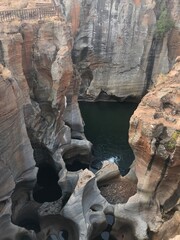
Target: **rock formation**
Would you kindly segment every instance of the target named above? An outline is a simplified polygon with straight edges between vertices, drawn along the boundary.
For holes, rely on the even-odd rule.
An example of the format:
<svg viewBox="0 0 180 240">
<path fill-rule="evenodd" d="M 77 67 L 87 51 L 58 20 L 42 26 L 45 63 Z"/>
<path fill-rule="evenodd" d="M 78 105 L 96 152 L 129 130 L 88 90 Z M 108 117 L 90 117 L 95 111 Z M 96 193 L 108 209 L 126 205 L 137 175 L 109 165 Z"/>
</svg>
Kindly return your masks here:
<svg viewBox="0 0 180 240">
<path fill-rule="evenodd" d="M 90 153 L 91 145 L 86 139 L 83 133 L 83 123 L 80 114 L 77 101 L 77 92 L 80 79 L 76 76 L 71 59 L 72 39 L 70 29 L 63 19 L 54 19 L 23 21 L 15 20 L 11 22 L 6 22 L 1 25 L 0 33 L 0 37 L 1 99 L 1 141 L 0 148 L 1 156 L 0 160 L 2 174 L 0 183 L 1 193 L 0 199 L 1 211 L 1 226 L 0 233 L 5 228 L 4 235 L 0 235 L 2 240 L 7 238 L 14 239 L 23 237 L 22 233 L 31 235 L 31 239 L 35 239 L 35 235 L 16 225 L 27 226 L 26 214 L 30 213 L 30 218 L 39 225 L 38 219 L 34 220 L 37 215 L 37 209 L 39 204 L 34 203 L 32 192 L 36 180 L 37 168 L 35 168 L 35 163 L 39 168 L 46 164 L 54 169 L 57 173 L 61 170 L 62 174 L 65 170 L 65 163 L 63 159 L 71 159 L 77 155 L 87 161 Z M 38 180 L 34 190 L 41 193 L 43 186 L 38 186 Z M 67 189 L 64 190 L 62 183 L 62 194 L 66 199 Z M 12 220 L 15 225 L 11 224 L 11 218 Z M 33 154 L 32 146 L 34 150 Z"/>
<path fill-rule="evenodd" d="M 0 118 L 0 126 L 1 124 L 0 133 L 0 174 L 0 223 L 1 221 L 0 227 L 1 239 L 19 239 L 21 235 L 22 237 L 25 236 L 29 233 L 25 229 L 21 229 L 13 224 L 11 222 L 11 196 L 13 192 L 15 187 L 23 188 L 23 193 L 18 196 L 19 206 L 23 201 L 27 201 L 29 198 L 29 191 L 33 188 L 36 178 L 37 169 L 35 167 L 35 162 L 33 156 L 33 152 L 26 130 L 23 113 L 23 98 L 22 93 L 17 83 L 16 79 L 12 77 L 11 72 L 6 68 L 0 65 L 0 107 L 1 111 Z M 24 186 L 20 185 L 23 181 Z"/>
<path fill-rule="evenodd" d="M 61 8 L 61 17 L 54 17 L 38 20 L 15 20 L 1 24 L 0 33 L 0 184 L 0 240 L 20 240 L 24 239 L 33 240 L 76 239 L 84 240 L 89 239 L 100 239 L 104 233 L 116 239 L 133 239 L 144 240 L 150 238 L 149 232 L 153 240 L 162 239 L 177 239 L 180 234 L 179 223 L 179 181 L 180 165 L 179 161 L 180 149 L 180 85 L 180 63 L 178 58 L 173 68 L 171 67 L 179 53 L 179 8 L 178 1 L 174 0 L 167 4 L 176 28 L 172 30 L 171 35 L 165 34 L 163 39 L 154 40 L 155 26 L 161 12 L 157 1 L 146 0 L 110 1 L 102 0 L 86 1 L 74 0 L 60 1 L 55 1 Z M 71 164 L 75 161 L 80 161 L 87 164 L 92 144 L 84 137 L 83 122 L 78 105 L 78 95 L 80 83 L 80 97 L 90 100 L 107 99 L 111 96 L 125 99 L 129 97 L 139 99 L 153 79 L 155 85 L 143 99 L 131 119 L 130 123 L 129 140 L 135 155 L 135 161 L 128 175 L 124 177 L 119 176 L 117 165 L 105 161 L 102 168 L 95 174 L 86 169 L 73 172 L 67 170 L 67 164 Z M 53 188 L 57 194 L 52 200 L 38 200 L 37 194 L 50 194 Z M 36 1 L 22 1 L 17 1 L 18 8 L 36 7 Z M 47 174 L 41 182 L 38 178 L 42 168 L 47 169 Z M 167 72 L 172 68 L 168 75 L 161 75 L 155 83 L 155 76 L 160 72 Z M 54 179 L 50 172 L 55 176 L 56 186 L 45 186 Z M 9 1 L 0 5 L 7 8 L 11 5 Z M 126 197 L 119 200 L 121 193 Z M 107 190 L 103 195 L 103 187 Z M 111 194 L 117 196 L 113 200 Z M 120 193 L 115 193 L 113 187 Z"/>
<path fill-rule="evenodd" d="M 158 231 L 161 226 L 166 225 L 165 221 L 168 213 L 171 212 L 172 216 L 177 219 L 178 213 L 176 213 L 179 204 L 180 164 L 179 158 L 180 154 L 180 64 L 177 58 L 177 62 L 171 71 L 168 75 L 161 75 L 158 79 L 156 85 L 142 100 L 137 109 L 134 113 L 130 121 L 129 140 L 135 155 L 135 162 L 134 169 L 137 179 L 137 194 L 132 197 L 128 202 L 126 208 L 133 207 L 134 211 L 141 212 L 144 220 L 148 223 L 149 229 L 155 232 Z M 177 234 L 179 234 L 179 224 L 174 226 L 173 232 L 171 232 L 171 237 L 173 237 Z M 165 239 L 169 239 L 168 231 L 160 234 Z M 153 239 L 162 239 L 160 237 Z M 168 221 L 173 223 L 173 220 Z"/>
<path fill-rule="evenodd" d="M 178 1 L 174 0 L 168 3 L 168 1 L 150 1 L 152 0 L 140 1 L 131 0 L 125 1 L 96 0 L 92 1 L 81 1 L 80 22 L 80 27 L 75 39 L 73 51 L 73 59 L 77 66 L 81 74 L 82 80 L 80 91 L 80 98 L 91 101 L 98 100 L 107 100 L 116 99 L 123 100 L 128 98 L 132 100 L 141 98 L 145 93 L 147 88 L 159 73 L 167 73 L 171 67 L 179 53 L 179 13 L 180 9 L 178 3 Z M 170 35 L 165 34 L 163 39 L 156 39 L 156 35 L 157 22 L 164 8 L 171 14 L 171 19 L 173 19 L 175 28 L 172 30 Z"/>
</svg>

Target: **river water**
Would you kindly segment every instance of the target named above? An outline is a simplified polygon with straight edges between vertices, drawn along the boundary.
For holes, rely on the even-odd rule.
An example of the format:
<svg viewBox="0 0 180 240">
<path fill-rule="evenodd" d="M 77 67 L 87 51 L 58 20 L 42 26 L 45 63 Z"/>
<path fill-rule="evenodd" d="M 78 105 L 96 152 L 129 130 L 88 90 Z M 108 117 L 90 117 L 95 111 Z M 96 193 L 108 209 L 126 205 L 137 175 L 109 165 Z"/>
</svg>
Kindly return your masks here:
<svg viewBox="0 0 180 240">
<path fill-rule="evenodd" d="M 100 168 L 103 160 L 110 159 L 110 161 L 114 161 L 118 164 L 121 174 L 124 175 L 128 172 L 129 167 L 134 159 L 133 153 L 128 143 L 128 138 L 129 120 L 137 106 L 137 104 L 133 103 L 106 102 L 94 102 L 96 103 L 88 102 L 79 102 L 81 112 L 85 125 L 85 134 L 87 139 L 93 143 L 93 159 L 92 168 L 96 169 Z"/>
</svg>

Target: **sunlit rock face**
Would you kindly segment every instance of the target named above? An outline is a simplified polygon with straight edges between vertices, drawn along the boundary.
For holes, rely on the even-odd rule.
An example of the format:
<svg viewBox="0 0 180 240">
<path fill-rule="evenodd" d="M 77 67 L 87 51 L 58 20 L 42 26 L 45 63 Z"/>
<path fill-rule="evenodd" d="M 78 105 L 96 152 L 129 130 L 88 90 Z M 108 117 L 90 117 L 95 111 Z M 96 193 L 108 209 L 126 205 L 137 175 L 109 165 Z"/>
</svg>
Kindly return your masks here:
<svg viewBox="0 0 180 240">
<path fill-rule="evenodd" d="M 102 100 L 117 99 L 116 97 L 122 100 L 129 98 L 130 100 L 141 98 L 153 79 L 160 73 L 167 73 L 172 65 L 179 51 L 179 45 L 177 44 L 179 37 L 179 18 L 177 14 L 179 7 L 177 1 L 172 1 L 168 4 L 167 8 L 175 22 L 177 28 L 173 30 L 173 36 L 168 34 L 162 39 L 157 41 L 154 37 L 155 35 L 156 23 L 161 11 L 159 2 L 150 0 L 142 1 L 126 1 L 120 0 L 113 1 L 95 0 L 93 1 L 80 1 L 80 15 L 78 15 L 79 11 L 76 11 L 76 15 L 72 16 L 72 19 L 80 22 L 80 26 L 76 35 L 73 51 L 73 59 L 77 66 L 81 74 L 82 80 L 80 91 L 80 98 L 87 100 Z M 70 6 L 70 1 L 66 1 L 65 5 Z M 70 10 L 66 13 L 71 15 Z"/>
<path fill-rule="evenodd" d="M 66 25 L 64 21 L 54 20 L 52 21 L 34 21 L 30 22 L 26 21 L 22 23 L 14 22 L 10 24 L 4 22 L 1 32 L 1 46 L 2 57 L 1 62 L 7 65 L 16 79 L 23 93 L 24 114 L 29 136 L 33 145 L 39 144 L 44 146 L 50 151 L 51 155 L 55 154 L 57 149 L 59 150 L 58 157 L 64 150 L 64 145 L 71 144 L 71 138 L 77 139 L 78 145 L 78 149 L 80 144 L 78 141 L 85 139 L 83 132 L 83 124 L 77 102 L 77 95 L 80 79 L 78 75 L 74 73 L 71 57 L 72 39 L 70 32 L 70 28 Z M 66 107 L 67 107 L 65 118 L 63 121 L 63 115 Z M 88 149 L 85 154 L 89 154 L 90 147 L 87 142 Z"/>
<path fill-rule="evenodd" d="M 142 212 L 142 216 L 148 224 L 150 229 L 153 231 L 157 231 L 167 216 L 166 214 L 171 211 L 172 216 L 178 208 L 179 200 L 180 163 L 180 80 L 180 64 L 177 58 L 177 62 L 168 75 L 162 75 L 159 77 L 155 86 L 142 100 L 137 109 L 131 118 L 130 123 L 129 140 L 135 155 L 135 162 L 134 169 L 137 179 L 137 194 L 131 198 L 127 204 L 127 208 L 134 205 L 134 209 L 138 206 L 136 210 Z M 171 236 L 177 235 L 179 232 L 179 223 L 174 229 Z M 168 236 L 168 232 L 162 230 L 163 237 L 167 236 L 165 239 L 169 239 Z M 178 214 L 176 214 L 176 219 L 178 219 Z M 169 223 L 173 223 L 172 219 Z"/>
<path fill-rule="evenodd" d="M 65 164 L 62 157 L 65 154 L 73 158 L 77 153 L 84 158 L 90 154 L 91 145 L 86 139 L 83 133 L 83 124 L 79 110 L 77 100 L 77 94 L 80 78 L 74 72 L 71 58 L 72 40 L 69 28 L 62 19 L 47 19 L 39 21 L 14 21 L 10 23 L 2 23 L 0 31 L 0 48 L 1 106 L 0 148 L 1 156 L 0 169 L 1 173 L 0 186 L 1 190 L 0 199 L 0 216 L 1 226 L 0 233 L 4 232 L 0 239 L 20 239 L 24 237 L 28 239 L 36 239 L 34 232 L 26 230 L 17 226 L 18 225 L 35 231 L 39 231 L 40 225 L 38 218 L 37 210 L 40 204 L 34 201 L 34 196 L 43 192 L 47 195 L 51 193 L 53 189 L 58 189 L 60 198 L 62 192 L 64 197 L 66 197 L 64 188 L 50 187 L 44 187 L 43 183 L 35 183 L 37 171 L 35 164 L 41 169 L 44 169 L 43 163 L 53 169 L 57 175 L 56 186 L 58 183 L 58 171 L 65 169 Z M 69 113 L 64 116 L 66 107 Z M 42 202 L 50 198 L 46 197 Z M 42 170 L 38 170 L 39 175 Z"/>
<path fill-rule="evenodd" d="M 179 84 L 180 72 L 179 59 L 168 76 L 161 76 L 155 87 L 144 98 L 131 119 L 129 138 L 136 158 L 134 166 L 129 174 L 123 178 L 119 175 L 117 166 L 113 163 L 105 163 L 98 173 L 94 174 L 86 169 L 73 172 L 67 170 L 66 161 L 71 162 L 76 155 L 84 161 L 90 152 L 91 144 L 84 138 L 83 125 L 77 102 L 79 86 L 82 80 L 81 96 L 92 100 L 96 99 L 100 92 L 103 97 L 107 94 L 124 98 L 141 96 L 147 83 L 148 55 L 152 46 L 153 33 L 155 24 L 155 2 L 150 0 L 144 1 L 66 1 L 61 1 L 61 9 L 65 18 L 18 22 L 18 20 L 1 24 L 0 35 L 0 143 L 0 240 L 45 240 L 66 239 L 88 240 L 102 238 L 103 233 L 115 239 L 134 239 L 143 240 L 148 239 L 149 229 L 154 239 L 177 239 L 179 234 L 179 164 L 180 146 L 179 133 L 180 129 L 179 116 Z M 166 36 L 161 44 L 163 50 L 156 53 L 161 57 L 155 59 L 156 68 L 151 69 L 154 76 L 160 71 L 166 72 L 170 69 L 168 64 L 173 62 L 179 50 L 179 46 L 176 42 L 179 37 L 178 24 L 170 37 L 170 41 Z M 110 202 L 114 180 L 118 190 L 127 195 L 122 202 L 117 199 Z M 170 6 L 173 18 L 178 22 L 178 1 L 171 1 Z M 101 194 L 98 187 L 108 185 L 109 195 L 106 200 Z M 71 57 L 74 37 L 75 41 L 73 53 L 74 66 Z M 167 43 L 170 50 L 168 63 Z M 30 1 L 32 6 L 36 6 L 36 1 Z M 34 158 L 39 169 L 37 174 Z M 110 224 L 107 219 L 107 215 L 111 216 Z M 22 1 L 18 1 L 18 5 L 22 7 Z M 131 182 L 132 175 L 135 183 Z M 42 179 L 38 178 L 42 174 Z"/>
</svg>

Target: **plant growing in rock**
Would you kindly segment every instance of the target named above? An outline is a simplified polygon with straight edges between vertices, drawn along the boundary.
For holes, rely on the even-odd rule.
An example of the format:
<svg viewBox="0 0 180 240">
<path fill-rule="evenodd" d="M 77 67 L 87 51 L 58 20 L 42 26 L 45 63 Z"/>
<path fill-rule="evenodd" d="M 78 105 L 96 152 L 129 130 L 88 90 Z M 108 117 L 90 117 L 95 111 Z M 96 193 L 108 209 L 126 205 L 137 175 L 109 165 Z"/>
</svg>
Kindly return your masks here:
<svg viewBox="0 0 180 240">
<path fill-rule="evenodd" d="M 172 135 L 170 139 L 165 145 L 166 149 L 170 151 L 173 151 L 175 148 L 177 141 L 177 140 L 180 135 L 180 131 L 178 130 L 176 130 Z"/>
<path fill-rule="evenodd" d="M 170 31 L 174 26 L 174 22 L 170 17 L 166 9 L 163 9 L 160 14 L 159 18 L 156 23 L 156 31 L 155 33 L 156 37 L 162 39 L 168 31 Z"/>
</svg>

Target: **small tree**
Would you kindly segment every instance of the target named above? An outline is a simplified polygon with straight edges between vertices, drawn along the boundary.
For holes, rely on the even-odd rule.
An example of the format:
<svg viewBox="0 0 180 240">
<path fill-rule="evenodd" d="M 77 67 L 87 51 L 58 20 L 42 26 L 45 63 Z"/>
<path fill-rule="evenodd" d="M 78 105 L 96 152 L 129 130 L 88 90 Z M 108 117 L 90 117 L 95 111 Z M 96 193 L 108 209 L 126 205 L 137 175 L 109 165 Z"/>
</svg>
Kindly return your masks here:
<svg viewBox="0 0 180 240">
<path fill-rule="evenodd" d="M 159 19 L 157 20 L 156 27 L 156 32 L 155 32 L 157 37 L 159 38 L 163 38 L 167 32 L 173 28 L 174 26 L 174 22 L 170 17 L 168 14 L 167 10 L 165 8 L 163 11 L 162 9 Z"/>
</svg>

